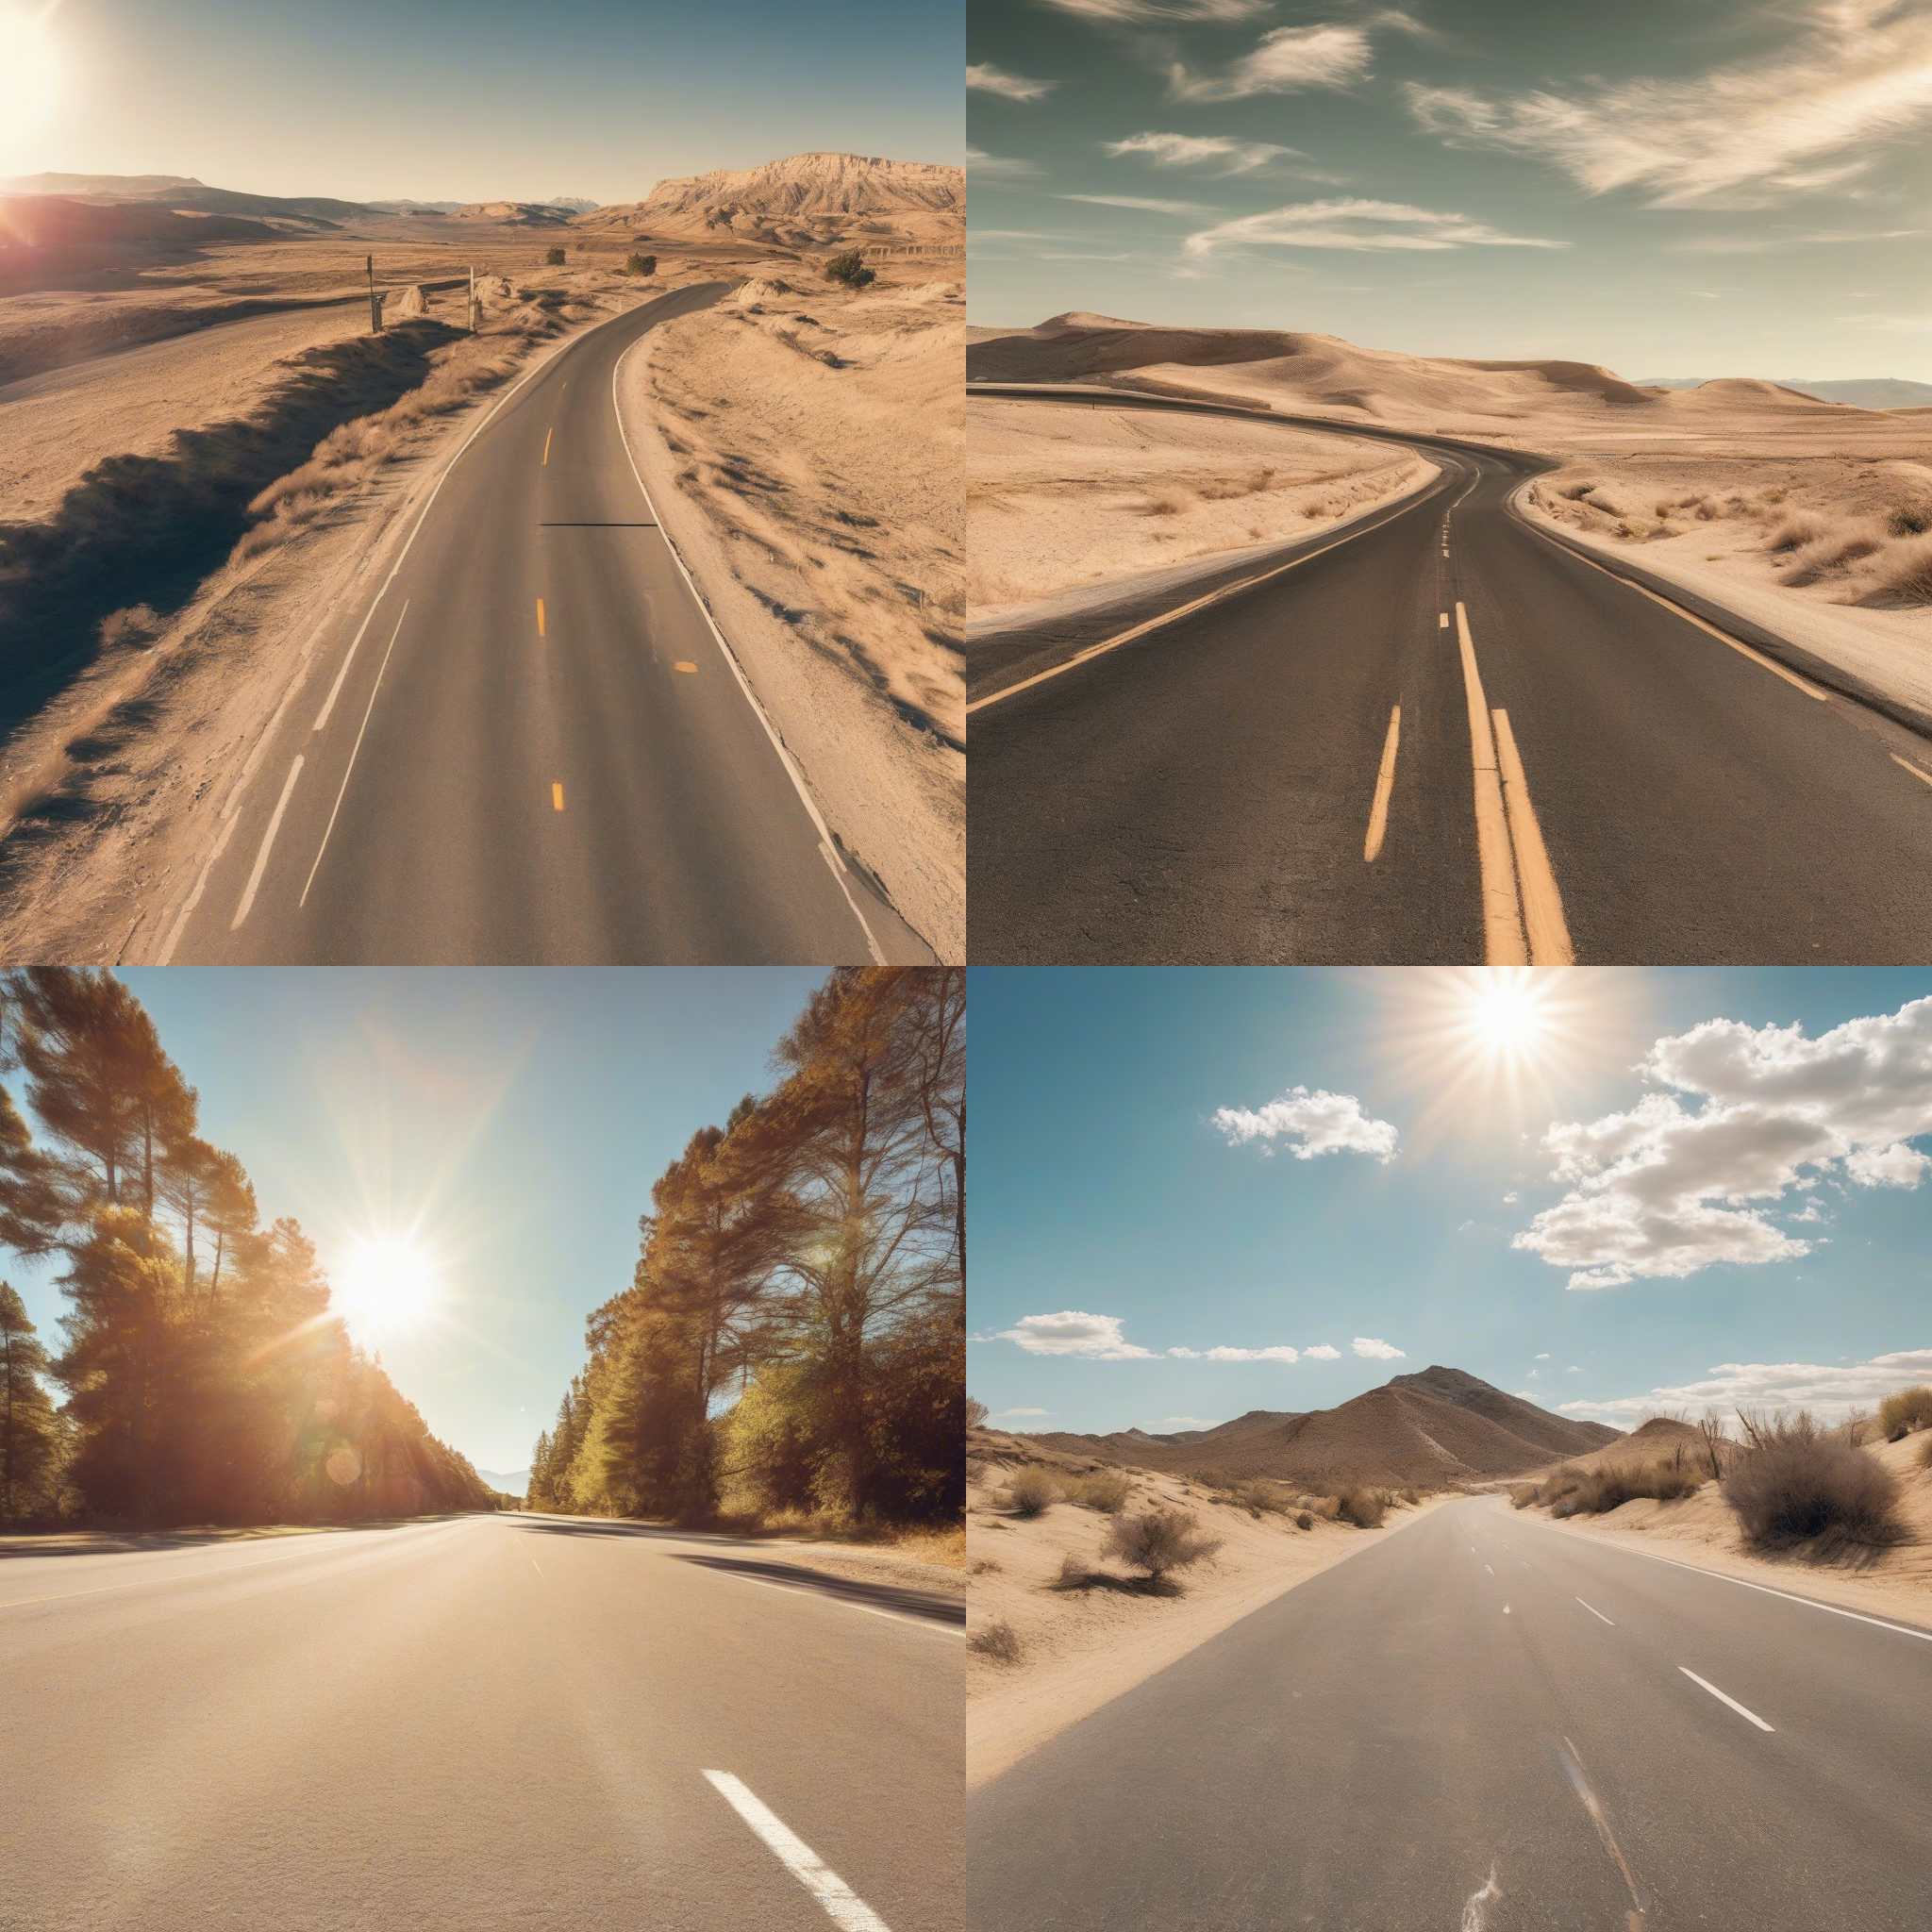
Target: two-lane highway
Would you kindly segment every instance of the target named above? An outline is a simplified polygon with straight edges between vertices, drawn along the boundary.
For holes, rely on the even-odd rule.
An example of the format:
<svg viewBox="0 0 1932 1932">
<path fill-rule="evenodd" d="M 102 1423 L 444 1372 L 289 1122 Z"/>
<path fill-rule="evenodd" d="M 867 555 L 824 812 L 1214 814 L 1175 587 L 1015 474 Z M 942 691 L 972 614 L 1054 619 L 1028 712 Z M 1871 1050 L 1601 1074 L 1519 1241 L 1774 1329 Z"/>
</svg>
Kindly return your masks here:
<svg viewBox="0 0 1932 1932">
<path fill-rule="evenodd" d="M 1375 430 L 1433 458 L 1442 475 L 1419 496 L 1261 563 L 1248 558 L 1164 599 L 1175 619 L 1126 604 L 976 639 L 969 691 L 973 958 L 988 963 L 1892 962 L 1932 958 L 1932 896 L 1921 890 L 1932 830 L 1932 749 L 1899 726 L 1614 575 L 1525 525 L 1509 501 L 1543 460 L 1449 440 Z M 1029 406 L 1208 408 L 1170 398 L 1029 394 Z M 998 409 L 1024 391 L 985 389 L 972 407 Z M 1288 425 L 1361 435 L 1349 425 L 1282 417 Z"/>
<path fill-rule="evenodd" d="M 163 963 L 768 963 L 924 959 L 927 952 L 840 855 L 801 774 L 768 724 L 665 539 L 627 448 L 616 401 L 618 364 L 649 329 L 718 300 L 727 283 L 679 289 L 584 333 L 482 412 L 368 593 L 332 625 L 225 805 L 202 869 L 160 908 L 139 950 Z"/>
<path fill-rule="evenodd" d="M 950 1932 L 960 1925 L 962 1614 L 956 1602 L 803 1569 L 782 1546 L 571 1518 L 514 1514 L 104 1555 L 6 1556 L 0 1567 L 0 1916 L 8 1932 L 95 1932 L 194 1926 L 208 1932 L 475 1932 L 477 1927 L 774 1928 L 774 1932 Z"/>
<path fill-rule="evenodd" d="M 1676 1932 L 1920 1931 L 1932 1897 L 1932 1790 L 1924 1746 L 1932 1718 L 1932 1635 L 1657 1560 L 1518 1516 L 1499 1498 L 1448 1502 L 1265 1607 L 983 1787 L 969 1802 L 969 1894 L 974 1931 L 1240 1932 L 1292 1927 L 1323 1932 Z"/>
</svg>

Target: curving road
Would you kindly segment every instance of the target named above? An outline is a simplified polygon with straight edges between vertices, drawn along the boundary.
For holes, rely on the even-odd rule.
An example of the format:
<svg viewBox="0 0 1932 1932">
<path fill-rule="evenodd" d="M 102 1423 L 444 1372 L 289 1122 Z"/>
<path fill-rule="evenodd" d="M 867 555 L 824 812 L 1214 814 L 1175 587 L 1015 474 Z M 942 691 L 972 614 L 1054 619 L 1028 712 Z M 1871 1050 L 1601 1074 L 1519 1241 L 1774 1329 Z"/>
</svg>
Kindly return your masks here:
<svg viewBox="0 0 1932 1932">
<path fill-rule="evenodd" d="M 251 760 L 253 769 L 196 880 L 161 912 L 142 951 L 160 963 L 822 963 L 924 960 L 931 956 L 861 875 L 848 869 L 666 543 L 625 445 L 615 405 L 616 365 L 649 328 L 716 301 L 729 283 L 679 289 L 592 328 L 541 363 L 485 413 L 442 473 L 371 597 L 342 613 Z"/>
<path fill-rule="evenodd" d="M 1442 1927 L 1444 1932 L 1916 1932 L 1925 1924 L 1932 1803 L 1924 1742 L 1932 1718 L 1932 1635 L 1689 1569 L 1519 1517 L 1497 1498 L 1448 1502 L 1266 1606 L 984 1786 L 968 1800 L 969 1903 L 974 1932 L 1249 1932 L 1258 1927 L 1349 1932 Z"/>
<path fill-rule="evenodd" d="M 1281 416 L 1290 425 L 1409 444 L 1442 472 L 1422 493 L 1336 532 L 1103 599 L 1072 599 L 1014 627 L 974 635 L 970 681 L 971 957 L 982 963 L 1886 963 L 1932 958 L 1932 897 L 1923 887 L 1932 831 L 1932 745 L 1829 683 L 1829 668 L 1787 661 L 1622 579 L 1524 523 L 1508 499 L 1544 459 L 1443 439 Z M 1160 397 L 975 384 L 974 408 L 1018 397 L 1081 406 L 1255 413 Z"/>
<path fill-rule="evenodd" d="M 773 1928 L 773 1932 L 958 1932 L 962 1925 L 960 1709 L 963 1612 L 957 1602 L 802 1568 L 784 1546 L 582 1519 L 508 1514 L 215 1543 L 160 1538 L 133 1552 L 35 1556 L 25 1540 L 0 1544 L 0 1921 L 12 1932 L 118 1932 L 192 1925 L 209 1932 L 501 1932 L 530 1927 Z"/>
</svg>

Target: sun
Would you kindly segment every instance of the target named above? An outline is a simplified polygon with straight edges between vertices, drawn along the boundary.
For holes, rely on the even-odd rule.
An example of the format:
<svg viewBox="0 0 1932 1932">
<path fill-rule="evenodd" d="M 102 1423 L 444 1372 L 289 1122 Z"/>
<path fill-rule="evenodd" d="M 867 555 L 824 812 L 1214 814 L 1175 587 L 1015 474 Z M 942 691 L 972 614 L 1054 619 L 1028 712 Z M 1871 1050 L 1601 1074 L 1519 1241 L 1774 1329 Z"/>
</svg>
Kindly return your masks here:
<svg viewBox="0 0 1932 1932">
<path fill-rule="evenodd" d="M 331 1307 L 358 1340 L 371 1340 L 417 1328 L 433 1313 L 441 1287 L 434 1259 L 423 1246 L 408 1236 L 387 1235 L 358 1239 L 331 1285 Z"/>
<path fill-rule="evenodd" d="M 1556 982 L 1546 976 L 1540 979 L 1530 968 L 1493 968 L 1480 970 L 1459 987 L 1467 1007 L 1464 1021 L 1475 1046 L 1499 1059 L 1535 1059 L 1551 1047 L 1554 1036 Z"/>
<path fill-rule="evenodd" d="M 15 141 L 37 131 L 52 119 L 59 93 L 60 63 L 55 42 L 46 25 L 45 14 L 27 10 L 0 0 L 0 138 Z"/>
</svg>

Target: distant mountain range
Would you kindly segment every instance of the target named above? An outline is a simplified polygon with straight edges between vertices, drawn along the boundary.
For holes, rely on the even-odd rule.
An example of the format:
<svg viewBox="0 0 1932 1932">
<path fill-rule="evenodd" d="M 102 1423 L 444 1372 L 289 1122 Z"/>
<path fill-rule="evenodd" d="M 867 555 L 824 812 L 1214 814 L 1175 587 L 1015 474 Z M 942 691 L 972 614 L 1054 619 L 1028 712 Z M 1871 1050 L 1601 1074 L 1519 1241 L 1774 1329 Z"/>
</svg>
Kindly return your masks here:
<svg viewBox="0 0 1932 1932">
<path fill-rule="evenodd" d="M 1902 378 L 1873 378 L 1815 381 L 1791 378 L 1770 378 L 1777 387 L 1793 390 L 1819 399 L 1871 409 L 1881 409 L 1932 406 L 1932 385 Z M 1653 378 L 1639 387 L 1673 390 L 1698 389 L 1708 378 Z"/>
<path fill-rule="evenodd" d="M 1103 1435 L 1041 1431 L 1024 1439 L 1062 1451 L 1118 1464 L 1177 1474 L 1224 1473 L 1234 1476 L 1279 1476 L 1307 1483 L 1351 1479 L 1390 1485 L 1510 1477 L 1617 1441 L 1617 1430 L 1552 1413 L 1464 1372 L 1439 1365 L 1407 1374 L 1331 1408 L 1299 1413 L 1255 1410 L 1212 1428 L 1164 1435 L 1135 1429 Z"/>
<path fill-rule="evenodd" d="M 487 1483 L 496 1490 L 514 1495 L 521 1495 L 526 1492 L 529 1472 L 527 1468 L 515 1472 L 505 1473 L 479 1468 L 476 1473 Z"/>
</svg>

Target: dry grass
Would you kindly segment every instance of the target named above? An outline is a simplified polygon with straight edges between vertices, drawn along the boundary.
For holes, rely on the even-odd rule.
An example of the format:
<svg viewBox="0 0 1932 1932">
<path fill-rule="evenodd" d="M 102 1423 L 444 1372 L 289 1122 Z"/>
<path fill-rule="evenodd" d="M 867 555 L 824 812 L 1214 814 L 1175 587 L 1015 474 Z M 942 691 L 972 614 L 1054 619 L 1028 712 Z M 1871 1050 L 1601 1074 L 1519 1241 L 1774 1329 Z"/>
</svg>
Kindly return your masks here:
<svg viewBox="0 0 1932 1932">
<path fill-rule="evenodd" d="M 1069 1503 L 1105 1514 L 1117 1514 L 1126 1502 L 1131 1491 L 1131 1485 L 1125 1476 L 1112 1471 L 1102 1471 L 1062 1478 L 1059 1493 Z"/>
<path fill-rule="evenodd" d="M 1384 1520 L 1388 1505 L 1384 1492 L 1364 1487 L 1351 1486 L 1337 1492 L 1335 1499 L 1337 1520 L 1347 1522 L 1359 1528 L 1368 1529 L 1378 1527 Z"/>
<path fill-rule="evenodd" d="M 1008 1483 L 1006 1498 L 1011 1513 L 1024 1519 L 1035 1518 L 1044 1513 L 1061 1495 L 1060 1486 L 1046 1469 L 1036 1466 L 1025 1466 L 1015 1471 Z"/>
<path fill-rule="evenodd" d="M 968 1639 L 969 1649 L 997 1663 L 1008 1665 L 1017 1664 L 1024 1654 L 1021 1640 L 1009 1623 L 1003 1620 L 995 1622 L 974 1633 Z"/>
<path fill-rule="evenodd" d="M 1890 544 L 1869 574 L 1870 589 L 1862 601 L 1869 605 L 1896 608 L 1932 605 L 1932 537 L 1917 537 Z"/>
<path fill-rule="evenodd" d="M 1900 1489 L 1896 1477 L 1867 1452 L 1824 1430 L 1807 1412 L 1798 1412 L 1754 1425 L 1754 1442 L 1734 1460 L 1723 1479 L 1723 1492 L 1749 1543 L 1762 1550 L 1805 1545 L 1820 1557 L 1889 1546 L 1906 1541 L 1909 1530 L 1900 1515 Z"/>
<path fill-rule="evenodd" d="M 1897 1441 L 1912 1430 L 1932 1426 L 1932 1387 L 1917 1386 L 1890 1394 L 1879 1403 L 1876 1421 L 1880 1433 L 1889 1441 Z"/>
</svg>

